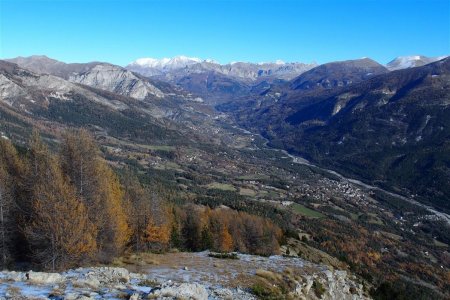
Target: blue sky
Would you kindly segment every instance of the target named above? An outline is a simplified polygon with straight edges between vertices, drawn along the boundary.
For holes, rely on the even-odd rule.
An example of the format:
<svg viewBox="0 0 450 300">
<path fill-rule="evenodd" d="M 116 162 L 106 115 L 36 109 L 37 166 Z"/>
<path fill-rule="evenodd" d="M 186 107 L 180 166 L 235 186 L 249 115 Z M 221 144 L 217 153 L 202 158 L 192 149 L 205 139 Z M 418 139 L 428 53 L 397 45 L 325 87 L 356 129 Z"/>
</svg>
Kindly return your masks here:
<svg viewBox="0 0 450 300">
<path fill-rule="evenodd" d="M 233 61 L 249 61 L 256 62 L 277 60 L 309 62 L 314 61 L 321 63 L 338 60 L 370 57 L 385 64 L 396 56 L 416 54 L 431 56 L 450 54 L 450 0 L 350 0 L 346 1 L 304 0 L 291 1 L 275 0 L 224 0 L 194 1 L 182 0 L 125 1 L 111 0 L 56 0 L 52 1 L 30 0 L 0 0 L 0 58 L 42 54 L 67 62 L 106 61 L 122 65 L 141 57 L 152 57 L 159 58 L 183 55 L 215 59 L 222 63 Z"/>
</svg>

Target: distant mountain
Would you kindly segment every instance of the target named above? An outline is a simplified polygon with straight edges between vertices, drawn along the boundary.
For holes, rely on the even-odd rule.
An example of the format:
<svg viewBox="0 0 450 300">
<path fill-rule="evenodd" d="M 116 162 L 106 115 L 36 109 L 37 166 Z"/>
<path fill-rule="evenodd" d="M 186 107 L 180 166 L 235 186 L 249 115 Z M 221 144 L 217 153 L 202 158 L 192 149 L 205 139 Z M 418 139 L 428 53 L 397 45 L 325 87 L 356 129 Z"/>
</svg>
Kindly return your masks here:
<svg viewBox="0 0 450 300">
<path fill-rule="evenodd" d="M 153 144 L 170 142 L 184 144 L 190 139 L 198 139 L 197 135 L 192 128 L 214 121 L 211 115 L 215 113 L 197 98 L 164 83 L 158 85 L 164 93 L 165 98 L 159 98 L 152 94 L 148 94 L 144 100 L 135 99 L 134 94 L 126 95 L 116 94 L 118 86 L 114 86 L 115 93 L 107 90 L 113 87 L 108 85 L 111 81 L 104 81 L 103 74 L 118 74 L 117 67 L 105 64 L 98 64 L 90 70 L 77 76 L 76 82 L 48 74 L 41 74 L 22 68 L 16 64 L 0 60 L 0 128 L 8 133 L 8 137 L 19 142 L 24 142 L 29 134 L 32 127 L 37 127 L 46 132 L 54 133 L 68 127 L 90 127 L 104 134 L 123 139 L 133 138 L 144 143 Z M 121 80 L 133 73 L 123 69 Z M 113 70 L 106 70 L 102 68 L 113 68 Z M 123 94 L 123 90 L 118 90 Z"/>
<path fill-rule="evenodd" d="M 220 74 L 236 78 L 241 80 L 254 81 L 260 78 L 269 77 L 288 80 L 316 66 L 316 64 L 292 63 L 285 63 L 280 61 L 265 63 L 254 63 L 236 62 L 222 65 L 215 61 L 210 59 L 204 60 L 182 56 L 178 56 L 170 59 L 166 58 L 161 59 L 145 58 L 138 59 L 125 67 L 132 71 L 137 72 L 145 76 L 161 76 L 167 78 L 175 77 L 175 72 L 178 77 L 182 74 L 188 75 L 194 73 L 199 73 L 216 72 Z"/>
<path fill-rule="evenodd" d="M 126 103 L 107 97 L 59 77 L 47 74 L 38 74 L 21 68 L 15 64 L 0 60 L 0 101 L 19 111 L 32 114 L 33 109 L 47 107 L 54 101 L 66 102 L 74 98 L 81 96 L 87 98 L 91 101 L 111 108 L 120 110 L 129 107 Z"/>
<path fill-rule="evenodd" d="M 273 63 L 258 63 L 260 64 L 238 62 L 222 65 L 211 59 L 204 60 L 182 56 L 170 58 L 164 58 L 159 60 L 150 58 L 142 58 L 137 60 L 125 67 L 129 70 L 135 72 L 152 79 L 170 83 L 199 96 L 205 100 L 208 104 L 216 104 L 238 99 L 244 97 L 249 97 L 253 94 L 252 85 L 261 83 L 263 81 L 269 84 L 281 80 L 285 81 L 295 77 L 304 72 L 316 66 L 316 64 L 290 63 L 285 63 L 281 61 L 277 61 Z"/>
<path fill-rule="evenodd" d="M 94 87 L 137 99 L 142 100 L 146 99 L 149 96 L 155 96 L 158 98 L 164 97 L 164 93 L 146 79 L 138 77 L 130 71 L 117 66 L 106 64 L 99 64 L 85 72 L 79 73 L 74 73 L 67 79 L 70 81 L 75 82 Z"/>
<path fill-rule="evenodd" d="M 447 56 L 433 57 L 428 57 L 420 55 L 416 55 L 412 56 L 401 56 L 396 58 L 387 64 L 386 67 L 391 71 L 408 68 L 422 66 L 442 59 L 446 57 Z"/>
<path fill-rule="evenodd" d="M 44 56 L 31 56 L 29 57 L 20 57 L 6 60 L 10 62 L 16 63 L 21 67 L 30 70 L 39 74 L 50 74 L 65 79 L 69 81 L 86 85 L 141 100 L 153 98 L 160 98 L 164 97 L 164 93 L 149 79 L 133 73 L 119 66 L 99 62 L 67 64 Z"/>
<path fill-rule="evenodd" d="M 126 68 L 132 71 L 137 72 L 145 76 L 150 76 L 161 75 L 167 72 L 174 70 L 185 68 L 192 65 L 197 64 L 202 62 L 202 59 L 183 56 L 176 56 L 178 57 L 170 58 L 155 59 L 153 58 L 140 58 L 126 66 Z"/>
<path fill-rule="evenodd" d="M 237 114 L 237 120 L 251 130 L 259 131 L 269 138 L 272 144 L 300 154 L 322 165 L 388 188 L 406 188 L 423 201 L 450 212 L 450 204 L 450 128 L 450 57 L 421 67 L 407 69 L 381 74 L 360 82 L 334 89 L 307 90 L 300 93 L 287 88 L 276 101 L 253 100 L 240 107 L 222 105 L 222 109 L 240 110 Z"/>
<path fill-rule="evenodd" d="M 320 88 L 326 89 L 345 86 L 365 80 L 373 76 L 389 72 L 386 68 L 378 63 L 368 58 L 363 59 L 342 61 L 323 64 L 308 71 L 293 79 L 290 85 L 291 89 L 296 90 L 308 90 Z"/>
<path fill-rule="evenodd" d="M 27 57 L 19 57 L 5 60 L 16 64 L 23 68 L 34 72 L 40 74 L 49 74 L 57 76 L 62 78 L 67 79 L 74 73 L 79 73 L 87 71 L 96 65 L 102 62 L 80 63 L 76 63 L 68 64 L 48 57 L 44 55 L 34 55 Z"/>
</svg>

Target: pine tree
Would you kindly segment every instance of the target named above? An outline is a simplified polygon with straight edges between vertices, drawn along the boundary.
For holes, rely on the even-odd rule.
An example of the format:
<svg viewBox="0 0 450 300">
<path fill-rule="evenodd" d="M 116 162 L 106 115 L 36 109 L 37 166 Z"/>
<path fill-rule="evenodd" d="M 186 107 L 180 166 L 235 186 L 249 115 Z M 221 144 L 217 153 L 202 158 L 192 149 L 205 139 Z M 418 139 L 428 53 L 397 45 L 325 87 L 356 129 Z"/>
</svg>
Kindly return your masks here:
<svg viewBox="0 0 450 300">
<path fill-rule="evenodd" d="M 0 256 L 0 267 L 4 268 L 7 266 L 10 256 L 10 251 L 9 246 L 11 239 L 12 223 L 11 225 L 12 214 L 11 216 L 12 202 L 11 195 L 10 191 L 11 177 L 6 171 L 3 165 L 0 165 Z"/>
<path fill-rule="evenodd" d="M 213 249 L 213 237 L 211 232 L 208 226 L 206 225 L 204 225 L 201 234 L 201 250 Z"/>
<path fill-rule="evenodd" d="M 201 224 L 200 215 L 198 211 L 196 210 L 195 206 L 191 205 L 186 207 L 186 216 L 183 223 L 182 229 L 182 233 L 184 240 L 184 245 L 187 250 L 192 251 L 197 251 L 201 249 Z"/>
<path fill-rule="evenodd" d="M 11 253 L 13 241 L 17 237 L 18 227 L 14 216 L 17 216 L 16 209 L 16 200 L 18 195 L 19 185 L 22 179 L 23 165 L 19 158 L 16 149 L 9 140 L 0 139 L 0 267 L 6 267 L 12 258 Z"/>
</svg>

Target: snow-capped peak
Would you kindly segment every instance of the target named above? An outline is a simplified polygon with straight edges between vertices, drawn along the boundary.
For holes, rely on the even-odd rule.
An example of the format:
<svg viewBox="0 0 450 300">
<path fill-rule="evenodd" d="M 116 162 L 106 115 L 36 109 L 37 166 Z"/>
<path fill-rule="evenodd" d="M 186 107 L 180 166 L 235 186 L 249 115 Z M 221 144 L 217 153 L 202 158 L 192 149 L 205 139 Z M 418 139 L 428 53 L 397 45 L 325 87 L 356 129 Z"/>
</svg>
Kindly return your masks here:
<svg viewBox="0 0 450 300">
<path fill-rule="evenodd" d="M 150 58 L 140 58 L 134 61 L 129 64 L 131 66 L 135 66 L 151 68 L 174 69 L 186 67 L 186 66 L 202 62 L 202 60 L 198 58 L 194 57 L 189 57 L 181 55 L 182 56 L 178 56 L 171 58 L 164 58 L 160 59 Z"/>
<path fill-rule="evenodd" d="M 442 59 L 446 57 L 445 56 L 433 57 L 428 57 L 420 55 L 412 55 L 408 56 L 400 56 L 396 58 L 387 64 L 386 66 L 390 71 L 409 68 L 416 67 L 428 64 Z"/>
<path fill-rule="evenodd" d="M 140 58 L 129 64 L 132 65 L 146 67 L 160 67 L 168 63 L 171 60 L 168 58 L 157 59 L 153 58 Z"/>
</svg>

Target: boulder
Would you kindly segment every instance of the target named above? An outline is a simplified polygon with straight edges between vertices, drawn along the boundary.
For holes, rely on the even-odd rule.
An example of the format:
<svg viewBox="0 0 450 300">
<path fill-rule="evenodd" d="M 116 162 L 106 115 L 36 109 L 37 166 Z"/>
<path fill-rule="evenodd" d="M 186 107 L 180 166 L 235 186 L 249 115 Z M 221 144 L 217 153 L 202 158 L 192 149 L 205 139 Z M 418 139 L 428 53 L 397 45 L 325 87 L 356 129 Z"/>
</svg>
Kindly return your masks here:
<svg viewBox="0 0 450 300">
<path fill-rule="evenodd" d="M 203 300 L 208 300 L 208 293 L 205 287 L 199 284 L 195 283 L 183 283 L 181 284 L 175 284 L 163 286 L 161 289 L 156 290 L 150 294 L 152 298 L 153 297 L 171 297 L 175 299 L 180 299 Z"/>
<path fill-rule="evenodd" d="M 21 281 L 25 281 L 26 279 L 25 273 L 21 272 L 11 271 L 3 271 L 2 274 L 1 279 L 8 281 L 15 281 L 13 282 Z"/>
<path fill-rule="evenodd" d="M 27 273 L 29 277 L 28 281 L 33 283 L 40 284 L 53 284 L 60 283 L 64 281 L 64 277 L 61 274 L 57 273 L 36 272 L 35 272 L 31 271 Z"/>
</svg>

